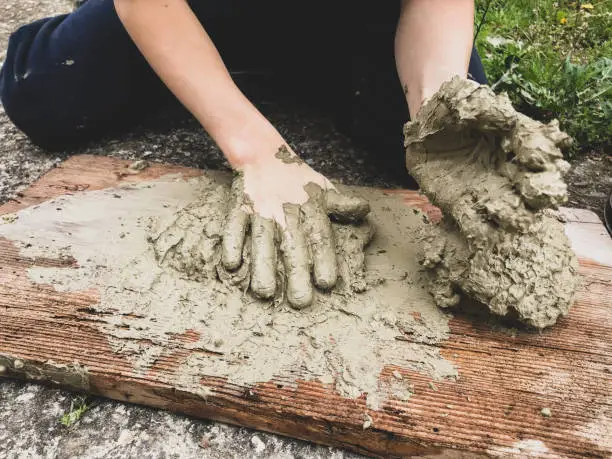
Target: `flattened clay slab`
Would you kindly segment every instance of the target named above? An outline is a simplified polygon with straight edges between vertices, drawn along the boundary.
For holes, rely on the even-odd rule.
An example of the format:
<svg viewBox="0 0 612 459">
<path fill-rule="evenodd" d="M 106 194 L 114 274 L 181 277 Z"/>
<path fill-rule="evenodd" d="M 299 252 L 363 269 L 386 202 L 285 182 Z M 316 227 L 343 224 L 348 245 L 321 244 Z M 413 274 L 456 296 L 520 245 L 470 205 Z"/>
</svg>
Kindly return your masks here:
<svg viewBox="0 0 612 459">
<path fill-rule="evenodd" d="M 310 379 L 333 385 L 342 396 L 353 398 L 365 397 L 368 406 L 376 409 L 389 398 L 409 399 L 411 393 L 409 381 L 396 380 L 389 384 L 379 384 L 378 376 L 386 363 L 413 369 L 437 379 L 456 377 L 456 368 L 430 346 L 447 338 L 449 315 L 438 309 L 425 288 L 426 280 L 417 261 L 418 236 L 427 217 L 418 210 L 407 208 L 399 197 L 387 196 L 382 190 L 352 189 L 370 202 L 377 232 L 366 253 L 367 275 L 365 292 L 356 294 L 350 287 L 352 258 L 360 251 L 346 248 L 361 237 L 358 226 L 338 239 L 339 259 L 347 288 L 318 293 L 313 306 L 297 312 L 280 299 L 264 301 L 247 294 L 241 279 L 219 280 L 220 237 L 227 207 L 222 204 L 229 197 L 228 176 L 211 173 L 187 180 L 173 177 L 59 197 L 10 215 L 10 223 L 0 224 L 0 235 L 19 248 L 21 255 L 29 258 L 72 259 L 79 268 L 53 267 L 31 267 L 28 272 L 31 282 L 52 286 L 56 291 L 77 293 L 94 287 L 101 294 L 99 303 L 89 308 L 106 319 L 98 324 L 115 352 L 129 357 L 139 373 L 147 373 L 176 337 L 189 332 L 194 337 L 189 346 L 194 352 L 179 367 L 174 378 L 167 382 L 187 391 L 200 394 L 202 375 L 223 378 L 235 384 L 248 385 L 265 382 L 276 376 L 288 377 L 306 369 Z M 365 234 L 357 247 L 362 247 L 370 237 Z"/>
</svg>

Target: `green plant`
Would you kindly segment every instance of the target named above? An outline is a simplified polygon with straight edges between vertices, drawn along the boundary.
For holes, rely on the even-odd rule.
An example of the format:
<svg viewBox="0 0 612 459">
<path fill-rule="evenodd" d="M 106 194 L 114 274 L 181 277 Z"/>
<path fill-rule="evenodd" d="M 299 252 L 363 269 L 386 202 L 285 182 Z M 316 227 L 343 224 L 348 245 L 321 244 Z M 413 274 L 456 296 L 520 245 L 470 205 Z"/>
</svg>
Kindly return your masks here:
<svg viewBox="0 0 612 459">
<path fill-rule="evenodd" d="M 576 142 L 570 154 L 593 148 L 609 148 L 612 135 L 612 38 L 612 0 L 589 3 L 583 1 L 521 0 L 508 1 L 496 0 L 477 0 L 477 23 L 481 26 L 475 43 L 481 53 L 487 74 L 495 90 L 507 92 L 517 108 L 530 116 L 543 121 L 558 118 L 563 129 L 573 136 Z"/>
<path fill-rule="evenodd" d="M 69 412 L 65 413 L 60 419 L 60 423 L 66 427 L 71 427 L 79 421 L 86 411 L 87 411 L 95 405 L 89 402 L 86 396 L 77 396 L 72 400 Z"/>
</svg>

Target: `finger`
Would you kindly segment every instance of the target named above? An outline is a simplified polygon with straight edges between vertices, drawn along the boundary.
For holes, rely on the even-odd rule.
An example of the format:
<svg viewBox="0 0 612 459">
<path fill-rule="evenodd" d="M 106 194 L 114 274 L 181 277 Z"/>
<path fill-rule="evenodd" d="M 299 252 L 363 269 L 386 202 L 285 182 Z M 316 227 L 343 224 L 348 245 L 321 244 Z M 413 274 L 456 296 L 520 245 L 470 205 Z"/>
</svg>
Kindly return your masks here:
<svg viewBox="0 0 612 459">
<path fill-rule="evenodd" d="M 286 292 L 288 301 L 293 308 L 302 309 L 312 304 L 314 294 L 311 279 L 310 270 L 311 264 L 305 238 L 300 227 L 300 210 L 299 206 L 287 203 L 284 207 L 286 224 L 282 231 L 281 252 L 287 280 Z"/>
<path fill-rule="evenodd" d="M 241 290 L 246 291 L 250 284 L 251 262 L 251 246 L 250 235 L 246 233 L 242 256 L 242 262 L 238 269 L 232 271 L 225 269 L 224 265 L 218 263 L 214 265 L 217 276 L 221 281 L 227 285 L 239 286 Z"/>
<path fill-rule="evenodd" d="M 311 199 L 302 206 L 303 217 L 303 223 L 302 227 L 311 251 L 313 266 L 314 283 L 317 287 L 326 290 L 330 290 L 336 284 L 338 273 L 336 256 L 335 243 L 330 220 L 325 211 L 324 204 L 321 199 Z"/>
<path fill-rule="evenodd" d="M 556 208 L 568 201 L 567 188 L 560 172 L 556 170 L 551 170 L 536 173 L 524 172 L 517 175 L 515 185 L 529 207 L 537 210 L 547 208 Z"/>
<path fill-rule="evenodd" d="M 552 119 L 546 126 L 546 130 L 547 134 L 555 143 L 561 150 L 567 149 L 571 147 L 573 143 L 573 138 L 565 132 L 561 130 L 559 126 L 559 121 L 556 119 Z"/>
<path fill-rule="evenodd" d="M 368 202 L 360 197 L 350 196 L 337 192 L 339 191 L 332 189 L 325 192 L 325 202 L 327 213 L 339 221 L 344 222 L 358 222 L 364 219 L 370 211 L 370 206 Z"/>
<path fill-rule="evenodd" d="M 222 245 L 222 263 L 225 268 L 231 271 L 239 268 L 242 262 L 242 254 L 245 235 L 249 219 L 249 215 L 245 211 L 243 207 L 243 197 L 244 191 L 243 180 L 241 177 L 237 177 L 232 184 L 230 199 L 230 204 L 223 232 Z"/>
<path fill-rule="evenodd" d="M 571 142 L 571 138 L 558 129 L 558 123 L 545 124 L 531 119 L 524 115 L 519 115 L 519 121 L 513 131 L 507 138 L 502 145 L 505 151 L 513 153 L 516 160 L 519 164 L 532 171 L 538 171 L 550 170 L 556 167 L 556 162 L 563 159 L 563 154 L 560 148 L 565 146 L 567 142 Z"/>
<path fill-rule="evenodd" d="M 251 290 L 257 296 L 263 299 L 269 299 L 273 297 L 276 291 L 276 271 L 277 263 L 276 240 L 276 225 L 274 221 L 254 214 L 251 219 L 251 242 L 252 246 L 251 253 L 252 260 L 251 261 L 252 270 L 251 277 Z"/>
<path fill-rule="evenodd" d="M 357 293 L 364 292 L 367 288 L 365 258 L 365 249 L 372 239 L 375 233 L 374 228 L 367 219 L 356 225 L 333 224 L 333 230 L 337 246 L 339 267 L 340 275 L 347 286 L 353 291 Z"/>
</svg>

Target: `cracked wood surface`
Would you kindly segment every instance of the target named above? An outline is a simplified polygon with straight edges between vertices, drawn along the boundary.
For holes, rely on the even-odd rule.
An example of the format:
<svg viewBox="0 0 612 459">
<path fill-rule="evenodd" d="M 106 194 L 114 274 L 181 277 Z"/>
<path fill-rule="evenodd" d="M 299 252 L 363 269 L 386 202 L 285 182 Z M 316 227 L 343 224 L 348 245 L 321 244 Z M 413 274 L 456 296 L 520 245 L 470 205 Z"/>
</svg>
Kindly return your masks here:
<svg viewBox="0 0 612 459">
<path fill-rule="evenodd" d="M 422 374 L 387 365 L 380 378 L 389 378 L 398 370 L 414 384 L 414 395 L 407 401 L 388 401 L 379 412 L 366 409 L 365 401 L 345 399 L 319 383 L 303 381 L 296 386 L 280 378 L 248 388 L 232 385 L 221 379 L 203 376 L 202 381 L 214 391 L 206 399 L 185 393 L 163 382 L 192 351 L 181 347 L 158 359 L 145 375 L 136 376 L 131 361 L 112 352 L 107 338 L 96 328 L 96 316 L 90 308 L 99 298 L 94 289 L 77 293 L 56 292 L 52 286 L 31 283 L 26 270 L 33 266 L 73 266 L 73 259 L 26 259 L 10 241 L 0 239 L 0 358 L 5 364 L 5 376 L 38 380 L 117 399 L 241 425 L 349 449 L 374 456 L 436 454 L 468 452 L 507 457 L 609 457 L 612 453 L 612 275 L 612 242 L 594 213 L 564 208 L 568 234 L 580 258 L 583 281 L 575 306 L 555 327 L 540 333 L 505 327 L 490 320 L 460 312 L 450 321 L 451 337 L 438 345 L 444 357 L 458 366 L 459 380 L 434 382 Z M 0 216 L 74 191 L 110 188 L 122 182 L 150 180 L 167 174 L 198 175 L 200 170 L 156 164 L 136 174 L 126 173 L 129 162 L 104 157 L 75 156 L 47 174 L 18 198 L 0 207 Z M 440 212 L 416 192 L 398 190 L 408 205 L 419 207 L 438 219 Z M 62 370 L 75 364 L 88 368 L 86 378 L 74 378 L 74 372 Z M 189 332 L 175 338 L 177 344 L 190 342 Z M 364 430 L 364 414 L 371 416 L 371 426 Z M 546 407 L 551 409 L 552 417 L 543 417 L 540 410 Z M 48 372 L 49 365 L 59 370 Z"/>
</svg>

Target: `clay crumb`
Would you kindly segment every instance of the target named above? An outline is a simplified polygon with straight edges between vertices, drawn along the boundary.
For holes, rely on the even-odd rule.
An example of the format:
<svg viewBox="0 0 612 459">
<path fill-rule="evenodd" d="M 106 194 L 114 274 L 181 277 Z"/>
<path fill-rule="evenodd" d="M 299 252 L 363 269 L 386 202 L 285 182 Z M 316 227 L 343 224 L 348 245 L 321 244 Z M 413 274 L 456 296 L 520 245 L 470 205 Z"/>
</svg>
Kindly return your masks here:
<svg viewBox="0 0 612 459">
<path fill-rule="evenodd" d="M 428 385 L 432 390 L 437 391 L 438 391 L 438 389 L 436 385 L 432 382 L 429 382 Z"/>
<path fill-rule="evenodd" d="M 255 452 L 259 454 L 263 452 L 265 450 L 266 446 L 264 442 L 256 435 L 254 435 L 251 439 L 251 444 L 255 450 Z"/>
<path fill-rule="evenodd" d="M 552 412 L 550 408 L 546 407 L 543 407 L 540 412 L 543 417 L 547 417 L 548 418 L 552 417 Z"/>
<path fill-rule="evenodd" d="M 292 164 L 294 163 L 299 165 L 305 162 L 298 156 L 290 151 L 286 145 L 281 145 L 275 155 L 276 158 L 281 160 L 284 164 Z"/>
<path fill-rule="evenodd" d="M 364 417 L 363 430 L 367 430 L 368 429 L 372 426 L 373 420 L 371 416 L 367 414 L 364 414 Z"/>
<path fill-rule="evenodd" d="M 16 359 L 14 362 L 14 368 L 20 370 L 18 369 L 22 369 L 24 366 L 24 362 L 22 360 Z"/>
<path fill-rule="evenodd" d="M 149 167 L 150 163 L 146 160 L 139 160 L 132 162 L 128 167 L 128 169 L 132 172 L 138 172 L 143 170 Z"/>
<path fill-rule="evenodd" d="M 403 377 L 399 371 L 395 370 L 392 373 L 393 377 L 398 380 L 402 380 L 403 378 Z"/>
<path fill-rule="evenodd" d="M 198 387 L 196 391 L 196 394 L 201 398 L 205 400 L 210 396 L 214 395 L 211 387 L 201 385 L 203 386 Z"/>
</svg>

